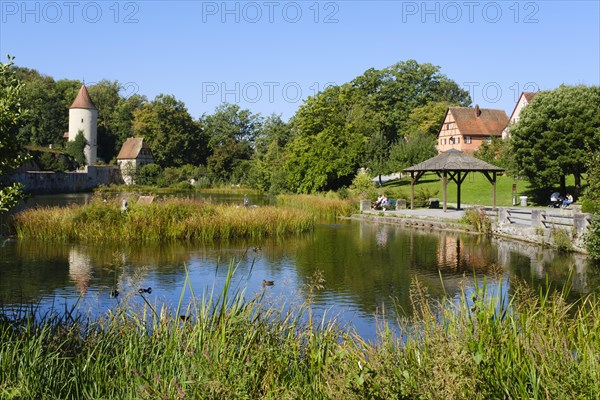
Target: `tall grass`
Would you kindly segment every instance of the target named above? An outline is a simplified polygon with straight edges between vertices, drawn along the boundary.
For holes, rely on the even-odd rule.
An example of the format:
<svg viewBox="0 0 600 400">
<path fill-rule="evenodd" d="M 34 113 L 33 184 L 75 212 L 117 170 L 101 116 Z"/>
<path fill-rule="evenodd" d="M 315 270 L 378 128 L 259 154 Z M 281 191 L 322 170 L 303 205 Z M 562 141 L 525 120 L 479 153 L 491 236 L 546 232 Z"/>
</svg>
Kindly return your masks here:
<svg viewBox="0 0 600 400">
<path fill-rule="evenodd" d="M 278 205 L 300 209 L 309 211 L 321 217 L 326 217 L 349 216 L 356 209 L 356 203 L 348 199 L 342 199 L 334 197 L 329 197 L 318 195 L 278 195 L 276 199 Z"/>
<path fill-rule="evenodd" d="M 243 290 L 233 289 L 232 280 L 235 267 L 231 264 L 223 291 L 208 293 L 193 301 L 180 319 L 183 308 L 158 310 L 147 301 L 144 308 L 135 312 L 124 301 L 101 319 L 85 322 L 68 311 L 62 316 L 50 315 L 38 320 L 27 314 L 17 317 L 0 314 L 0 398 L 117 398 L 121 399 L 234 398 L 296 399 L 301 398 L 398 399 L 522 399 L 597 398 L 600 390 L 600 302 L 589 296 L 576 305 L 564 302 L 566 293 L 532 293 L 529 289 L 519 288 L 511 295 L 501 288 L 492 291 L 484 285 L 473 290 L 463 290 L 460 298 L 432 303 L 424 286 L 415 281 L 411 290 L 415 317 L 400 320 L 398 326 L 382 322 L 380 336 L 375 343 L 366 343 L 351 332 L 341 330 L 335 320 L 311 320 L 310 303 L 285 309 L 264 305 L 261 293 L 248 298 Z"/>
<path fill-rule="evenodd" d="M 254 238 L 304 232 L 314 228 L 314 217 L 308 212 L 290 208 L 263 207 L 257 208 L 244 207 L 240 208 L 225 205 L 211 204 L 193 200 L 171 199 L 166 201 L 143 205 L 131 204 L 126 212 L 121 211 L 118 201 L 105 203 L 98 201 L 85 205 L 75 205 L 68 207 L 39 208 L 26 210 L 16 215 L 14 219 L 15 228 L 18 236 L 49 240 L 110 241 L 121 240 L 147 242 L 156 242 L 174 240 L 196 240 L 207 241 L 245 237 Z"/>
</svg>

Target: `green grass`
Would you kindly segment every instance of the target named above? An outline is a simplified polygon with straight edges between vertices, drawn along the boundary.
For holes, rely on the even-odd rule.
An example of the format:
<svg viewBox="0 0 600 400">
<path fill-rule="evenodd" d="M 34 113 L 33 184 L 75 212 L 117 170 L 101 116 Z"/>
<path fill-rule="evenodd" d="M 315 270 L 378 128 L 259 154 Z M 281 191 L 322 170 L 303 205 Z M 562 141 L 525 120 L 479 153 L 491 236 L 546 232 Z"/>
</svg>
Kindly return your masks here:
<svg viewBox="0 0 600 400">
<path fill-rule="evenodd" d="M 528 201 L 529 205 L 537 205 L 546 206 L 549 202 L 551 192 L 559 190 L 555 186 L 549 185 L 548 189 L 535 191 L 527 180 L 517 180 L 508 176 L 497 176 L 496 206 L 512 206 L 512 185 L 516 183 L 517 193 L 517 204 L 519 204 L 519 196 L 525 195 L 529 197 Z M 482 173 L 469 173 L 461 185 L 461 204 L 476 205 L 492 205 L 492 185 Z M 443 201 L 442 183 L 435 173 L 426 173 L 415 186 L 415 191 L 426 191 Z M 410 199 L 410 182 L 408 178 L 385 183 L 381 190 L 395 198 Z M 457 185 L 451 180 L 448 185 L 447 202 L 456 204 L 457 196 Z M 574 193 L 574 178 L 570 175 L 567 179 L 567 190 Z"/>
<path fill-rule="evenodd" d="M 415 317 L 400 320 L 398 325 L 383 323 L 376 343 L 365 342 L 351 332 L 340 329 L 335 319 L 312 319 L 311 303 L 293 305 L 288 309 L 265 302 L 261 293 L 251 296 L 231 287 L 235 266 L 231 263 L 223 291 L 206 293 L 192 301 L 187 309 L 180 303 L 176 309 L 158 308 L 147 301 L 141 309 L 136 309 L 125 299 L 98 320 L 87 320 L 70 310 L 37 318 L 26 312 L 16 315 L 0 314 L 0 399 L 78 399 L 82 398 L 163 399 L 191 398 L 196 399 L 392 399 L 521 399 L 596 398 L 600 390 L 600 301 L 590 296 L 575 304 L 565 303 L 566 293 L 544 291 L 539 295 L 519 286 L 510 296 L 501 290 L 493 292 L 482 286 L 472 292 L 464 290 L 460 299 L 432 302 L 423 286 L 417 280 L 410 288 Z M 187 278 L 182 293 L 192 288 Z"/>
<path fill-rule="evenodd" d="M 198 241 L 211 241 L 219 239 L 248 238 L 257 238 L 305 232 L 314 228 L 315 218 L 309 212 L 285 207 L 263 207 L 255 208 L 213 204 L 196 200 L 171 199 L 146 205 L 131 204 L 125 212 L 121 211 L 119 201 L 105 203 L 97 200 L 87 205 L 75 205 L 67 207 L 40 208 L 26 210 L 14 216 L 14 225 L 18 236 L 46 240 L 79 241 L 117 241 L 160 242 L 176 240 Z"/>
<path fill-rule="evenodd" d="M 278 195 L 276 198 L 278 205 L 283 206 L 306 210 L 320 217 L 327 217 L 348 216 L 354 211 L 356 211 L 356 202 L 349 199 L 341 199 L 337 197 L 329 195 L 309 195 L 303 194 L 305 195 Z"/>
</svg>

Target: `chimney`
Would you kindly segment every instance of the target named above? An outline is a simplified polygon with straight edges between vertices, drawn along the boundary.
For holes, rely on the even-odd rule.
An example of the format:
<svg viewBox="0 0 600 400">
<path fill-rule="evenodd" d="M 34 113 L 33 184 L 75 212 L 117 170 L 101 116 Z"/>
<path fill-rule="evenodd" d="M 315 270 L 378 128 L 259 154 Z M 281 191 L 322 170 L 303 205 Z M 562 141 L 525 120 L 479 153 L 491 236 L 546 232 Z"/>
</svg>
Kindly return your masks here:
<svg viewBox="0 0 600 400">
<path fill-rule="evenodd" d="M 477 105 L 476 103 L 475 108 L 476 117 L 479 117 L 481 115 L 481 111 L 478 104 Z"/>
</svg>

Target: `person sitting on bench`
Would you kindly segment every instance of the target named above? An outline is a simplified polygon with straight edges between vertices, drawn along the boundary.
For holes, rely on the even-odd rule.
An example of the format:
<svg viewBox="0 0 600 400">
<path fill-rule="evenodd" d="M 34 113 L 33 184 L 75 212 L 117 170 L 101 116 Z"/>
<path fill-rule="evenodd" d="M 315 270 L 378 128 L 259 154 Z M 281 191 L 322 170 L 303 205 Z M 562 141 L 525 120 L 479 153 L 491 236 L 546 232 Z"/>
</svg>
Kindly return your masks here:
<svg viewBox="0 0 600 400">
<path fill-rule="evenodd" d="M 562 205 L 563 208 L 565 208 L 569 206 L 569 205 L 573 203 L 573 198 L 571 194 L 567 194 L 565 200 L 563 200 Z"/>
</svg>

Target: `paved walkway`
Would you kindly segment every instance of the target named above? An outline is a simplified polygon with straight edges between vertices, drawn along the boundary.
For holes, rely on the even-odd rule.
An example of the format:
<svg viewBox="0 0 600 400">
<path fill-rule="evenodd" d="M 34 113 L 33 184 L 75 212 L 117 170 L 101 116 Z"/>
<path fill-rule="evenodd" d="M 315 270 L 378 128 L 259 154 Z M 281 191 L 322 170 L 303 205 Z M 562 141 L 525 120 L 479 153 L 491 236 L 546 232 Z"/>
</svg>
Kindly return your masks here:
<svg viewBox="0 0 600 400">
<path fill-rule="evenodd" d="M 395 216 L 411 218 L 421 218 L 445 220 L 458 220 L 462 218 L 464 214 L 464 209 L 459 210 L 453 209 L 449 209 L 445 213 L 442 208 L 438 209 L 419 208 L 412 210 L 408 209 L 384 211 L 378 210 L 370 210 L 362 212 L 365 214 L 381 215 L 382 211 L 387 216 Z"/>
</svg>

